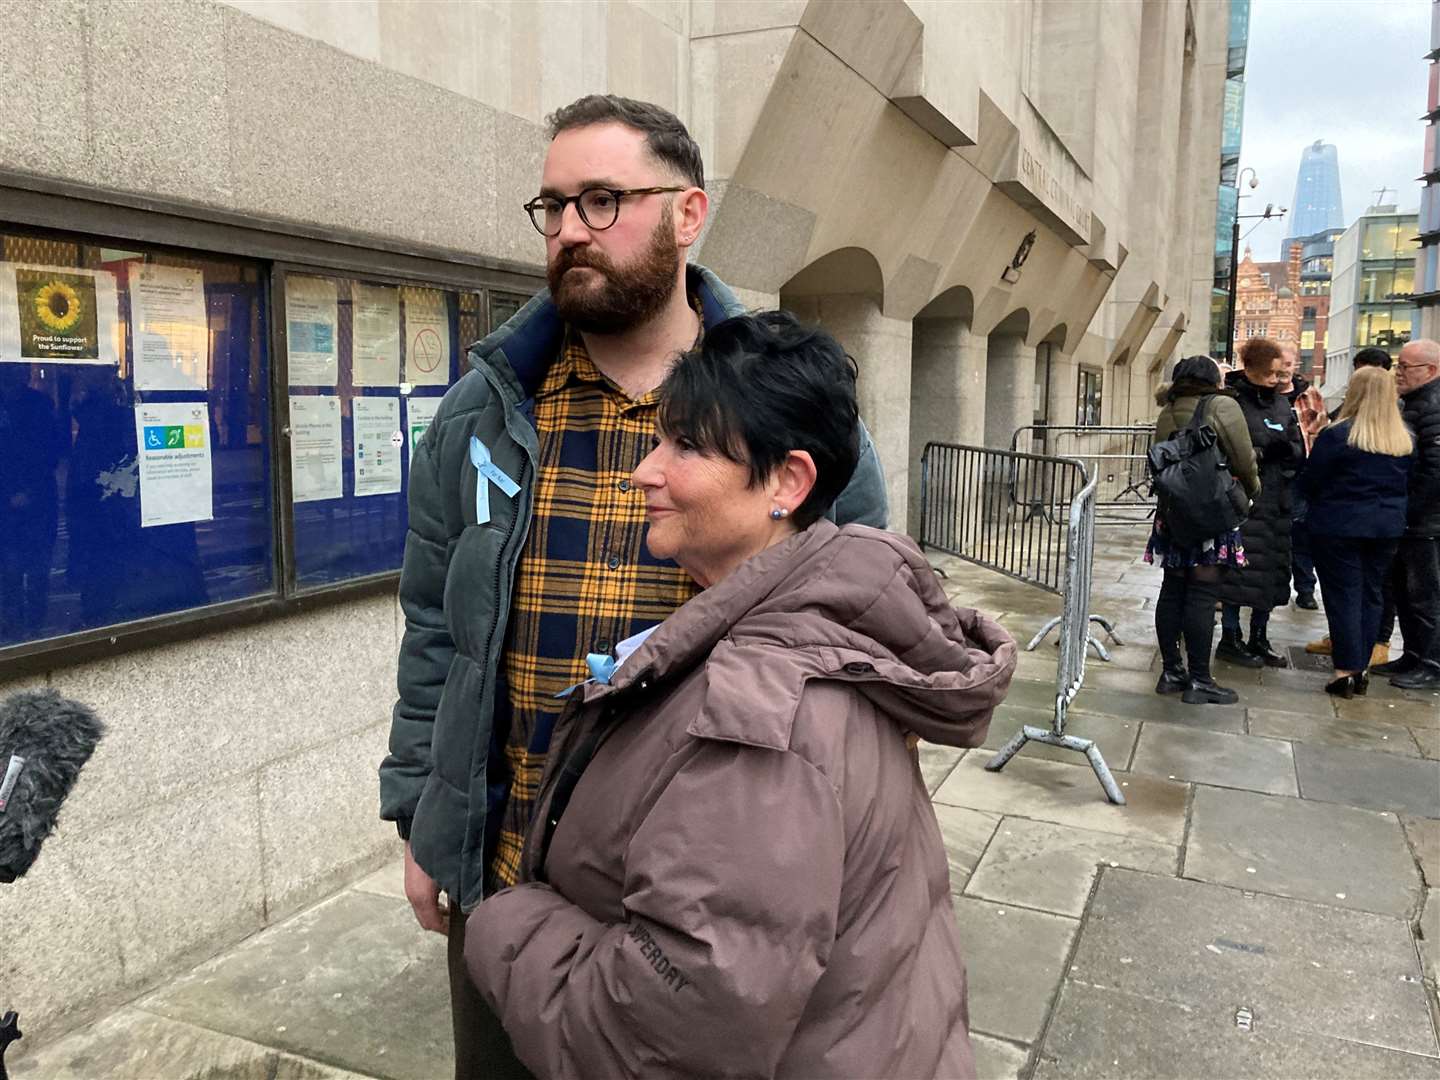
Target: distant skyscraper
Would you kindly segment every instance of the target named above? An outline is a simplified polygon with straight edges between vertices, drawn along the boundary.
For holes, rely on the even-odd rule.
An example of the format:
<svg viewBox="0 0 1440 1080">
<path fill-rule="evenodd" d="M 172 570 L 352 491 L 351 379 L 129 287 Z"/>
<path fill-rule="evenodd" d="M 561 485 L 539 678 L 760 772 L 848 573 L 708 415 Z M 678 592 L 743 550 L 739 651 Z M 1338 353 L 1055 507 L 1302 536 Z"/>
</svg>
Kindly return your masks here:
<svg viewBox="0 0 1440 1080">
<path fill-rule="evenodd" d="M 1290 236 L 1295 237 L 1306 237 L 1329 229 L 1344 228 L 1344 222 L 1337 149 L 1334 145 L 1318 140 L 1303 150 L 1298 172 L 1294 198 L 1291 205 Z"/>
</svg>

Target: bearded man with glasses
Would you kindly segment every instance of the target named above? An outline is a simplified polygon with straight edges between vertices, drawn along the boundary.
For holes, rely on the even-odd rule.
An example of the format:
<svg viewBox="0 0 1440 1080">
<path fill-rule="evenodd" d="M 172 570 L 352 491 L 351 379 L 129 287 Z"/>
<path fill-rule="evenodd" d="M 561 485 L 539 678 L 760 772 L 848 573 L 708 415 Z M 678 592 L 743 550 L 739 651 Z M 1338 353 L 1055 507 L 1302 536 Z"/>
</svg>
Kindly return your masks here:
<svg viewBox="0 0 1440 1080">
<path fill-rule="evenodd" d="M 708 208 L 700 151 L 680 120 L 660 106 L 608 95 L 582 98 L 549 117 L 551 139 L 537 195 L 523 206 L 545 243 L 548 287 L 469 352 L 471 370 L 448 391 L 411 464 L 408 534 L 399 596 L 406 616 L 389 752 L 380 769 L 381 818 L 394 821 L 405 844 L 405 892 L 422 927 L 448 935 L 457 1076 L 526 1076 L 497 1020 L 468 980 L 464 962 L 465 918 L 487 895 L 513 883 L 562 693 L 633 636 L 661 622 L 693 594 L 695 586 L 683 569 L 645 550 L 645 499 L 628 478 L 653 445 L 658 388 L 675 357 L 697 344 L 707 329 L 745 310 L 715 275 L 684 258 L 704 227 Z M 829 513 L 838 523 L 887 524 L 883 477 L 871 441 L 862 426 L 860 465 Z"/>
<path fill-rule="evenodd" d="M 1402 689 L 1440 690 L 1440 532 L 1440 343 L 1422 338 L 1402 347 L 1395 369 L 1403 418 L 1416 440 L 1415 457 L 1409 480 L 1406 531 L 1392 565 L 1392 587 L 1405 653 L 1393 662 L 1371 668 L 1373 674 L 1391 675 L 1391 684 Z"/>
</svg>

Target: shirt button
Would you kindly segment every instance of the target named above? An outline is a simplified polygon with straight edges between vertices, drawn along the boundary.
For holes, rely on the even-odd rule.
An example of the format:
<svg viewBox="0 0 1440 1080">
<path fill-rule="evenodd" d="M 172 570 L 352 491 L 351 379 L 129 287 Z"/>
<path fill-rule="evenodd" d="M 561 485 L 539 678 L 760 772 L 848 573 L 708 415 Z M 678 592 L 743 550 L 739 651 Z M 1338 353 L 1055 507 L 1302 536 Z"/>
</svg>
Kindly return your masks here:
<svg viewBox="0 0 1440 1080">
<path fill-rule="evenodd" d="M 611 643 L 606 639 L 602 639 L 595 642 L 593 652 L 600 654 L 609 654 L 611 647 Z"/>
<path fill-rule="evenodd" d="M 607 561 L 607 565 L 610 570 L 615 570 L 619 568 L 621 561 L 618 555 L 612 554 Z"/>
<path fill-rule="evenodd" d="M 630 491 L 630 484 L 628 479 L 622 479 L 617 483 L 618 490 L 623 493 Z"/>
</svg>

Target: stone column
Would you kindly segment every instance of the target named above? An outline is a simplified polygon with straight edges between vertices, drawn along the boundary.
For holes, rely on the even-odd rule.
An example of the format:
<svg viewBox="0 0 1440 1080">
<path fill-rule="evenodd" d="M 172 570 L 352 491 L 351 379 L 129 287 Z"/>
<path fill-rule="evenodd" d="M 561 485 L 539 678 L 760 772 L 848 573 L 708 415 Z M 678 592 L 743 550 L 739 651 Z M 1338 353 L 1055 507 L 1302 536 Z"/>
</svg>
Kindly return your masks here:
<svg viewBox="0 0 1440 1080">
<path fill-rule="evenodd" d="M 909 528 L 911 535 L 918 535 L 920 506 L 920 462 L 925 444 L 930 441 L 976 445 L 984 442 L 986 362 L 986 337 L 972 333 L 967 322 L 959 318 L 917 319 L 913 325 L 910 441 Z"/>
<path fill-rule="evenodd" d="M 986 446 L 1008 450 L 1013 433 L 1017 428 L 1030 425 L 1034 417 L 1034 400 L 1035 348 L 1026 344 L 1019 335 L 991 335 L 988 340 L 984 432 Z M 1028 450 L 1030 441 L 1026 438 L 1017 449 Z"/>
<path fill-rule="evenodd" d="M 883 316 L 878 295 L 828 295 L 819 297 L 786 298 L 787 306 L 803 318 L 813 318 L 838 339 L 860 368 L 857 391 L 861 415 L 870 432 L 886 476 L 890 528 L 903 531 L 907 523 L 908 490 L 910 481 L 911 321 Z"/>
</svg>

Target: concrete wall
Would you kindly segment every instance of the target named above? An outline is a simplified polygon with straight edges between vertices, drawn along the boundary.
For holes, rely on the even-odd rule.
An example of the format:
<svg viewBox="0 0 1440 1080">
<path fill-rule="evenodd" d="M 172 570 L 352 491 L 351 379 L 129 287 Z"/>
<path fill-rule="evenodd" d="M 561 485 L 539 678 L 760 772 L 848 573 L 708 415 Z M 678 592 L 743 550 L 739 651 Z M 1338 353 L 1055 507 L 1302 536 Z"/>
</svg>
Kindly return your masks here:
<svg viewBox="0 0 1440 1080">
<path fill-rule="evenodd" d="M 377 764 L 385 753 L 402 617 L 394 598 L 380 596 L 1 684 L 0 695 L 46 684 L 93 707 L 108 728 L 30 874 L 0 891 L 3 961 L 0 965 L 0 1008 L 18 1008 L 34 1044 L 89 1013 L 138 995 L 178 969 L 278 920 L 399 854 L 395 830 L 377 819 Z"/>
</svg>

